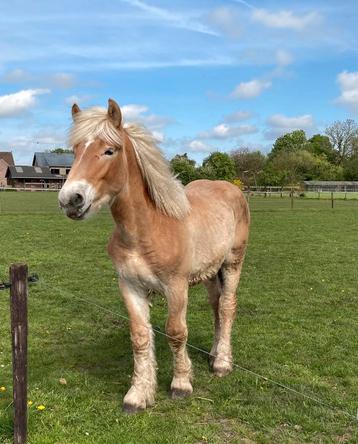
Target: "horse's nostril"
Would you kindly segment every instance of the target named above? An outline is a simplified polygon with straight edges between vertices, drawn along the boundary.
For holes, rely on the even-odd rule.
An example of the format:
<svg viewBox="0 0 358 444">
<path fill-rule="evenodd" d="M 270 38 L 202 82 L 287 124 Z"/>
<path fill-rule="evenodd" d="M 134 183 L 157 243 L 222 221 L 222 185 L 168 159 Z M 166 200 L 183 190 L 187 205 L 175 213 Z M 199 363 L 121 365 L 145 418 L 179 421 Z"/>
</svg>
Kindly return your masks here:
<svg viewBox="0 0 358 444">
<path fill-rule="evenodd" d="M 72 197 L 71 196 L 70 203 L 72 206 L 77 208 L 82 206 L 84 201 L 84 200 L 83 196 L 79 193 L 75 193 Z"/>
</svg>

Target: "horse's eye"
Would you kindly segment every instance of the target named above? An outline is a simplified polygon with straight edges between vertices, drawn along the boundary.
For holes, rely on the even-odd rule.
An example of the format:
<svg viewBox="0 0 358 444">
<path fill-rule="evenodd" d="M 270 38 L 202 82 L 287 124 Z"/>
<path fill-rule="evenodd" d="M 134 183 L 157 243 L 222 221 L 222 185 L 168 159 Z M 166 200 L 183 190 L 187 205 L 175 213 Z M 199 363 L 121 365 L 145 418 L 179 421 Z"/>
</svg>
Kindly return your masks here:
<svg viewBox="0 0 358 444">
<path fill-rule="evenodd" d="M 108 148 L 104 153 L 105 155 L 110 156 L 114 154 L 114 149 L 110 148 Z"/>
</svg>

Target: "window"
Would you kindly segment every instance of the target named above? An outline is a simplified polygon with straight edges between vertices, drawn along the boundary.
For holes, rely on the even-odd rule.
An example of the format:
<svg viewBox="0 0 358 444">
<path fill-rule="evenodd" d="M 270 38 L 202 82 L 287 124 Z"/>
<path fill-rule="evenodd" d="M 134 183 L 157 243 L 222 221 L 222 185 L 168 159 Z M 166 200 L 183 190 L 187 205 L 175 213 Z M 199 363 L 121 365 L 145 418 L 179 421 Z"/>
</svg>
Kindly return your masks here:
<svg viewBox="0 0 358 444">
<path fill-rule="evenodd" d="M 60 172 L 61 171 L 57 168 L 51 168 L 51 172 L 54 174 L 59 174 Z"/>
</svg>

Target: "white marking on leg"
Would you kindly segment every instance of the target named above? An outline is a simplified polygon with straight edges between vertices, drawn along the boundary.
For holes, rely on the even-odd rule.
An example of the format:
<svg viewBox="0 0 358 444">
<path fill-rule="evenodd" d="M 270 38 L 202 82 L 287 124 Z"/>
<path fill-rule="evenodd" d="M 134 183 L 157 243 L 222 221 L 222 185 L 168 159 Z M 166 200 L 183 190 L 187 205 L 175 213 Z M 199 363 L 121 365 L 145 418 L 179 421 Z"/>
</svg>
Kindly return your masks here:
<svg viewBox="0 0 358 444">
<path fill-rule="evenodd" d="M 131 319 L 131 337 L 133 346 L 134 364 L 134 370 L 132 380 L 132 385 L 124 399 L 124 403 L 137 408 L 144 408 L 153 404 L 156 386 L 156 364 L 154 350 L 154 341 L 152 328 L 149 321 L 149 302 L 146 294 L 142 289 L 133 287 L 127 282 L 121 281 L 120 285 L 125 303 Z"/>
</svg>

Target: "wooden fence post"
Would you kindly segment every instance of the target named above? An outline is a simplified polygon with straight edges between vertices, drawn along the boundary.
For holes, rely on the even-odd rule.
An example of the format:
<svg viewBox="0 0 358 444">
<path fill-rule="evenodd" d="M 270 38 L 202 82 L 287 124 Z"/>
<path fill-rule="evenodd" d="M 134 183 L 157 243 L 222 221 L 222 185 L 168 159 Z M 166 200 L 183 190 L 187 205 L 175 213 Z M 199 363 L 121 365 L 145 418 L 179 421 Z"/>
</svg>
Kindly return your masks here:
<svg viewBox="0 0 358 444">
<path fill-rule="evenodd" d="M 335 193 L 331 192 L 331 207 L 333 210 L 334 206 L 334 198 L 333 194 Z"/>
<path fill-rule="evenodd" d="M 293 209 L 293 205 L 294 201 L 293 203 L 294 197 L 293 187 L 292 189 L 291 187 L 291 209 Z"/>
<path fill-rule="evenodd" d="M 27 285 L 28 269 L 26 264 L 12 264 L 10 268 L 10 295 L 11 317 L 12 344 L 13 362 L 13 392 L 14 414 L 14 444 L 22 444 L 26 443 L 27 435 L 27 335 L 28 331 L 27 312 L 27 300 L 28 290 Z"/>
</svg>

